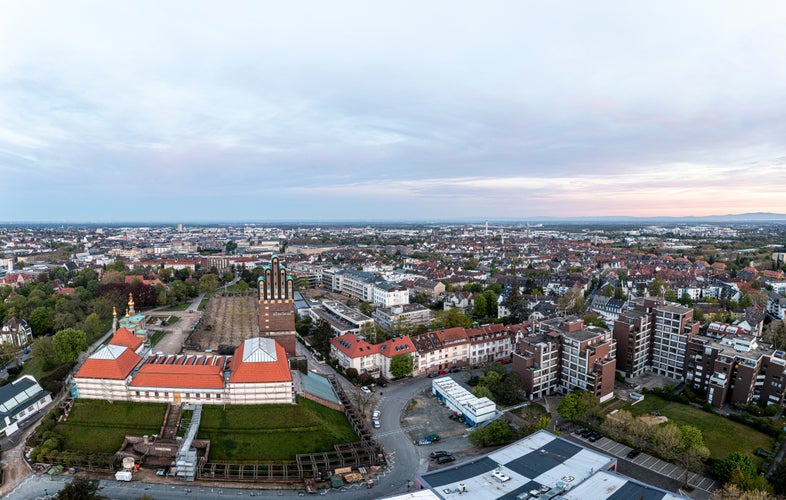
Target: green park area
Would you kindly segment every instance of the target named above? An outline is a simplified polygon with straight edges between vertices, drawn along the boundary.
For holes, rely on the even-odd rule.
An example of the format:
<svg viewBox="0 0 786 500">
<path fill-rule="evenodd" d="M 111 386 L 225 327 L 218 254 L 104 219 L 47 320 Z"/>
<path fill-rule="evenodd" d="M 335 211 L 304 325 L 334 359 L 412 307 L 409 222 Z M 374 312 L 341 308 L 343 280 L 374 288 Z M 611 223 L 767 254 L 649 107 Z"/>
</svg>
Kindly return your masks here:
<svg viewBox="0 0 786 500">
<path fill-rule="evenodd" d="M 754 453 L 759 448 L 772 451 L 774 442 L 773 438 L 751 427 L 728 419 L 720 415 L 704 411 L 694 406 L 677 402 L 670 402 L 648 393 L 643 401 L 625 408 L 635 416 L 644 416 L 656 413 L 667 418 L 672 422 L 680 426 L 689 425 L 699 429 L 703 433 L 704 443 L 710 451 L 710 458 L 721 459 L 736 451 L 742 451 L 759 460 Z"/>
<path fill-rule="evenodd" d="M 181 304 L 162 309 L 157 310 L 160 312 L 169 312 L 184 311 L 190 308 L 191 306 L 191 301 Z"/>
<path fill-rule="evenodd" d="M 296 454 L 331 451 L 335 444 L 354 442 L 358 440 L 344 414 L 305 399 L 300 399 L 296 405 L 252 405 L 218 406 L 204 406 L 198 439 L 211 439 L 210 461 L 240 461 L 247 462 L 294 459 Z"/>
<path fill-rule="evenodd" d="M 151 435 L 159 432 L 166 412 L 166 405 L 158 403 L 145 403 L 111 402 L 100 400 L 76 399 L 67 421 L 56 424 L 54 432 L 63 437 L 62 450 L 78 451 L 88 454 L 112 454 L 118 451 L 126 435 Z"/>
</svg>

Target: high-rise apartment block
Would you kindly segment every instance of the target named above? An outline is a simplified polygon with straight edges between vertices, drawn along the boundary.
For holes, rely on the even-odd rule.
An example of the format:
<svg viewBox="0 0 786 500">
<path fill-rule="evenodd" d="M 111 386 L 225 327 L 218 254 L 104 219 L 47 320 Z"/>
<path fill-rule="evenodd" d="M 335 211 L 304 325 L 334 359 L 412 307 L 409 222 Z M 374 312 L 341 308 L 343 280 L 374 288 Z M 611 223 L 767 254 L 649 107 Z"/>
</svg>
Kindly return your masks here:
<svg viewBox="0 0 786 500">
<path fill-rule="evenodd" d="M 567 393 L 576 389 L 584 390 L 593 394 L 602 402 L 613 397 L 616 361 L 616 344 L 609 330 L 592 326 L 585 326 L 582 320 L 559 318 L 541 322 L 538 327 L 539 331 L 525 336 L 519 341 L 518 352 L 513 358 L 513 369 L 521 374 L 526 392 L 533 398 L 556 392 Z"/>
<path fill-rule="evenodd" d="M 690 338 L 698 333 L 699 323 L 693 319 L 693 309 L 674 303 L 667 303 L 662 298 L 649 297 L 647 298 L 634 300 L 632 309 L 622 312 L 614 324 L 614 335 L 619 353 L 618 360 L 619 368 L 628 376 L 638 376 L 645 372 L 653 372 L 682 381 L 684 373 L 686 345 Z"/>
</svg>

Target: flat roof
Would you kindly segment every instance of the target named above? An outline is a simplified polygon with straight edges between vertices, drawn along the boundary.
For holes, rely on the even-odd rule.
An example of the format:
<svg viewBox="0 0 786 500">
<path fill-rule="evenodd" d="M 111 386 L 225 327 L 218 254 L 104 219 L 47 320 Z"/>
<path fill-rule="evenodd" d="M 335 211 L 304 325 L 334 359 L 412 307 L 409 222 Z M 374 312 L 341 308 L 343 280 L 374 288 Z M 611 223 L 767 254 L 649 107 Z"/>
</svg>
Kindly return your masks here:
<svg viewBox="0 0 786 500">
<path fill-rule="evenodd" d="M 517 495 L 532 491 L 570 490 L 597 472 L 615 465 L 616 459 L 573 443 L 545 431 L 539 431 L 485 456 L 475 458 L 421 475 L 419 480 L 440 499 L 469 498 L 484 500 L 515 499 Z M 496 471 L 509 480 L 502 481 L 493 476 Z"/>
<path fill-rule="evenodd" d="M 595 500 L 626 500 L 630 499 L 645 500 L 677 500 L 686 498 L 681 496 L 632 479 L 617 473 L 606 471 L 600 471 L 572 489 L 567 491 L 557 498 L 568 500 L 584 500 L 588 498 Z"/>
</svg>

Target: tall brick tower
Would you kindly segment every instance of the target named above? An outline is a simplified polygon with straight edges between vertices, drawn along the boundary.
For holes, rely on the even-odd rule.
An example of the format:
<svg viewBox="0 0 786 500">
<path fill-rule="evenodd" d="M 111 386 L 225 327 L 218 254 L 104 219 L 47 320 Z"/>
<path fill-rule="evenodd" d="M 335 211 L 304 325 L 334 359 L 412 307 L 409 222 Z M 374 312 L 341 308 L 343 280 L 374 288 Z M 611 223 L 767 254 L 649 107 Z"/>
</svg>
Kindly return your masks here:
<svg viewBox="0 0 786 500">
<path fill-rule="evenodd" d="M 286 269 L 280 265 L 278 257 L 273 255 L 270 265 L 265 267 L 262 275 L 258 279 L 258 323 L 260 336 L 272 338 L 278 342 L 285 350 L 288 357 L 296 357 L 296 338 L 294 308 L 294 296 L 293 279 L 286 274 Z"/>
</svg>

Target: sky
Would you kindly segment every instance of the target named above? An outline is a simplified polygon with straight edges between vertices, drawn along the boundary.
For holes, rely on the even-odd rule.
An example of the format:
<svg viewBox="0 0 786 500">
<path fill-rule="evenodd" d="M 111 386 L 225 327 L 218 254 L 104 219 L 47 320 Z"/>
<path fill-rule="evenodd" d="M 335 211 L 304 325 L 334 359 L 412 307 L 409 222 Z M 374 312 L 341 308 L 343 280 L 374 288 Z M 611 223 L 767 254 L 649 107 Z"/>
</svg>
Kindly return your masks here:
<svg viewBox="0 0 786 500">
<path fill-rule="evenodd" d="M 113 2 L 4 0 L 0 10 L 0 221 L 123 222 L 343 220 L 468 220 L 600 216 L 679 216 L 786 211 L 786 6 L 781 1 L 474 1 L 153 1 Z"/>
</svg>

